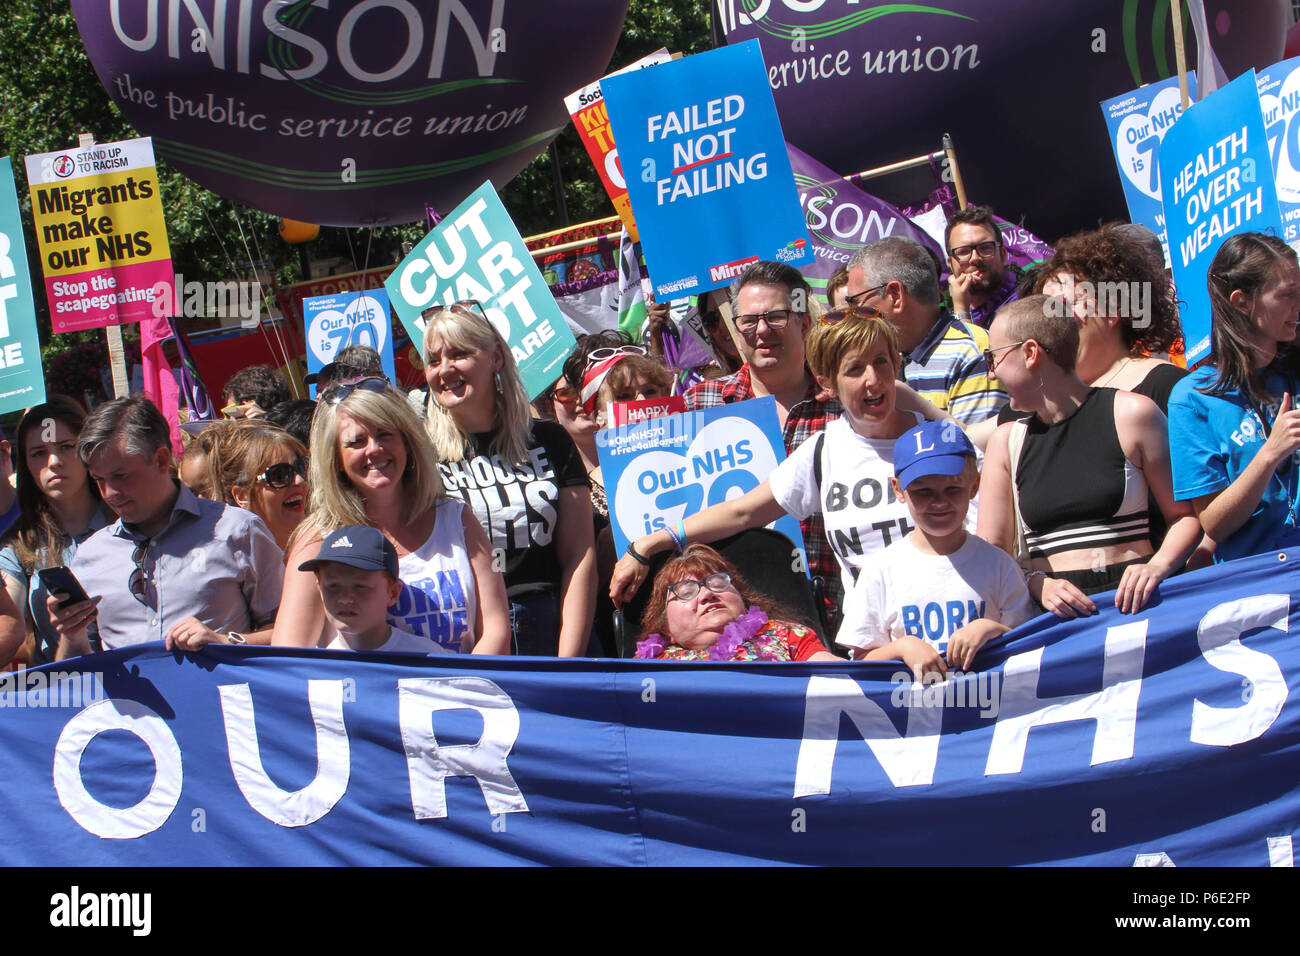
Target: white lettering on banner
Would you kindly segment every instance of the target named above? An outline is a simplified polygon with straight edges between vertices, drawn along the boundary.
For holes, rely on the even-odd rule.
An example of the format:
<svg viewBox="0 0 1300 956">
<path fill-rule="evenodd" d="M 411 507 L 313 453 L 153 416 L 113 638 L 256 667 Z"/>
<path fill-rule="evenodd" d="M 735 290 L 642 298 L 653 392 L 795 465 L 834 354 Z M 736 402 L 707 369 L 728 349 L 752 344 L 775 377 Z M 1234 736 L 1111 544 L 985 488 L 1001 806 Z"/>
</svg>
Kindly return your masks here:
<svg viewBox="0 0 1300 956">
<path fill-rule="evenodd" d="M 172 813 L 181 795 L 183 776 L 180 747 L 166 722 L 152 709 L 136 701 L 110 699 L 93 704 L 72 717 L 64 727 L 55 746 L 53 781 L 60 803 L 78 825 L 97 836 L 107 839 L 133 839 L 150 833 L 162 826 Z M 115 808 L 102 803 L 88 792 L 81 777 L 80 762 L 89 743 L 99 734 L 111 730 L 122 730 L 134 735 L 148 747 L 155 763 L 154 779 L 146 796 L 131 808 Z"/>
<path fill-rule="evenodd" d="M 1290 608 L 1289 594 L 1266 594 L 1248 597 L 1216 606 L 1203 617 L 1198 626 L 1197 639 L 1203 659 L 1218 670 L 1240 676 L 1251 683 L 1252 691 L 1243 705 L 1226 708 L 1214 707 L 1194 698 L 1190 738 L 1192 742 L 1210 746 L 1233 746 L 1259 737 L 1276 721 L 1288 696 L 1287 684 L 1278 663 L 1272 656 L 1244 646 L 1239 639 L 1245 631 L 1265 627 L 1286 632 Z"/>
<path fill-rule="evenodd" d="M 830 793 L 833 767 L 838 742 L 841 714 L 847 714 L 894 786 L 901 787 L 932 784 L 937 759 L 943 711 L 942 707 L 916 707 L 907 709 L 907 734 L 900 735 L 883 709 L 867 697 L 857 682 L 848 677 L 810 677 L 806 690 L 804 727 L 797 760 L 793 797 Z"/>
<path fill-rule="evenodd" d="M 1291 835 L 1286 835 L 1265 838 L 1268 849 L 1270 867 L 1294 867 L 1293 845 Z"/>
<path fill-rule="evenodd" d="M 1104 650 L 1102 688 L 1099 692 L 1043 699 L 1037 696 L 1044 647 L 1010 657 L 1004 666 L 1001 712 L 995 727 L 984 775 L 1019 773 L 1022 769 L 1029 730 L 1034 727 L 1086 719 L 1097 721 L 1091 760 L 1091 765 L 1132 758 L 1148 621 L 1143 620 L 1107 628 Z"/>
<path fill-rule="evenodd" d="M 477 781 L 491 815 L 528 811 L 528 805 L 507 767 L 507 758 L 519 733 L 520 716 L 511 698 L 493 681 L 479 677 L 415 678 L 398 680 L 399 720 L 407 762 L 413 810 L 417 819 L 434 819 L 447 817 L 445 778 L 449 776 L 471 776 Z M 472 709 L 479 713 L 484 724 L 481 738 L 473 745 L 440 746 L 432 729 L 432 715 L 438 710 Z"/>
<path fill-rule="evenodd" d="M 310 783 L 297 791 L 286 791 L 273 782 L 265 770 L 261 756 L 250 687 L 248 683 L 218 686 L 229 760 L 238 787 L 250 806 L 268 820 L 282 827 L 298 827 L 314 823 L 330 811 L 347 790 L 350 776 L 350 747 L 342 712 L 343 684 L 342 680 L 308 680 L 308 692 L 317 753 L 317 771 Z"/>
<path fill-rule="evenodd" d="M 6 303 L 8 299 L 18 297 L 18 287 L 16 283 L 7 282 L 0 286 L 0 339 L 7 338 L 9 334 L 9 327 Z M 7 280 L 14 279 L 16 271 L 10 256 L 11 246 L 10 237 L 5 232 L 0 232 L 0 279 Z"/>
</svg>

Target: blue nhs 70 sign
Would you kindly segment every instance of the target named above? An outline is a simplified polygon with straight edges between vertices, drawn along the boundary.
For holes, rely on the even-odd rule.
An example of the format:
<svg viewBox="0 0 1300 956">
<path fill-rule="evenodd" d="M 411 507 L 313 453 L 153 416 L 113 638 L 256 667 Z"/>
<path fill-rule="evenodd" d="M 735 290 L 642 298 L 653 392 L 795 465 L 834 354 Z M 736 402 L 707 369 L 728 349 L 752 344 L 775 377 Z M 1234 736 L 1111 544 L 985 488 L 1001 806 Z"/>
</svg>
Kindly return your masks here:
<svg viewBox="0 0 1300 956">
<path fill-rule="evenodd" d="M 305 299 L 303 305 L 307 351 L 308 372 L 317 372 L 325 365 L 335 360 L 339 352 L 348 347 L 359 345 L 367 346 L 379 353 L 385 375 L 395 383 L 391 313 L 386 290 L 379 289 L 317 296 Z M 315 385 L 311 396 L 315 398 Z"/>
</svg>

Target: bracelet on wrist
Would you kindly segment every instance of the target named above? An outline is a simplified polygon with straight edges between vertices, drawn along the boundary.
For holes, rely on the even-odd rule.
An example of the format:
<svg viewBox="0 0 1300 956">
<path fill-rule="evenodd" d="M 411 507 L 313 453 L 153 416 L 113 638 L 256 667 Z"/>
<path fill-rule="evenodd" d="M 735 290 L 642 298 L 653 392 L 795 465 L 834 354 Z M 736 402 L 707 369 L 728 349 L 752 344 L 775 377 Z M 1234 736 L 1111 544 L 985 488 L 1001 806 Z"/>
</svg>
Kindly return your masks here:
<svg viewBox="0 0 1300 956">
<path fill-rule="evenodd" d="M 639 553 L 635 548 L 633 543 L 629 543 L 625 553 L 644 566 L 649 567 L 650 563 L 649 559 L 645 556 Z"/>
<path fill-rule="evenodd" d="M 678 520 L 676 527 L 680 541 L 678 551 L 684 551 L 688 543 L 686 531 L 684 524 L 684 520 Z"/>
<path fill-rule="evenodd" d="M 669 536 L 676 551 L 680 553 L 684 548 L 684 540 L 677 530 L 668 525 L 664 525 L 664 529 Z"/>
</svg>

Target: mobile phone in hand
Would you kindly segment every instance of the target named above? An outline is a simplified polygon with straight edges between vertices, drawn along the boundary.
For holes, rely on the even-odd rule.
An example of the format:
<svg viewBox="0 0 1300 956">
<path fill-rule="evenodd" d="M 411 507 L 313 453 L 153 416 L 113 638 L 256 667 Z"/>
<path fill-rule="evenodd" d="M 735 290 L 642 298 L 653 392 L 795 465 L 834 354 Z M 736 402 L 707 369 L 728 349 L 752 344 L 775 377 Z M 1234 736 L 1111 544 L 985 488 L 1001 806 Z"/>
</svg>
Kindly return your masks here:
<svg viewBox="0 0 1300 956">
<path fill-rule="evenodd" d="M 89 596 L 72 572 L 65 565 L 36 571 L 48 593 L 65 593 L 70 596 L 57 604 L 61 608 L 78 602 L 90 600 Z"/>
</svg>

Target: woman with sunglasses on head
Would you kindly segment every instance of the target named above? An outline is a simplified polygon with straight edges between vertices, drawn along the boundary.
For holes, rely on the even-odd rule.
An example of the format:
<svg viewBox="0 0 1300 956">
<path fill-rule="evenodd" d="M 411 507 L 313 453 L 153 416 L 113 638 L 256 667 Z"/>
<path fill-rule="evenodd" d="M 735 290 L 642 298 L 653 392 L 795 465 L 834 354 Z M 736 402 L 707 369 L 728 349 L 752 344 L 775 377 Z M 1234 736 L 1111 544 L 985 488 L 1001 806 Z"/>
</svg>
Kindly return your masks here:
<svg viewBox="0 0 1300 956">
<path fill-rule="evenodd" d="M 306 449 L 298 440 L 282 429 L 259 420 L 239 421 L 219 433 L 206 459 L 208 497 L 251 511 L 261 517 L 283 551 L 287 549 L 290 537 L 303 518 L 308 496 L 308 465 Z"/>
<path fill-rule="evenodd" d="M 471 507 L 500 557 L 509 597 L 514 652 L 525 655 L 579 656 L 586 653 L 592 629 L 596 581 L 596 563 L 588 479 L 577 449 L 563 428 L 553 422 L 530 418 L 528 399 L 510 349 L 477 301 L 427 309 L 423 351 L 429 394 L 426 422 L 446 485 Z"/>
<path fill-rule="evenodd" d="M 1023 527 L 1030 595 L 1045 609 L 1065 619 L 1097 612 L 1088 595 L 1115 589 L 1115 606 L 1123 613 L 1134 613 L 1145 606 L 1158 583 L 1181 568 L 1202 534 L 1188 504 L 1174 501 L 1166 420 L 1155 403 L 1143 395 L 1085 385 L 1074 371 L 1080 331 L 1072 316 L 1062 316 L 1049 297 L 1037 294 L 1002 307 L 990 327 L 987 361 L 1018 407 L 1034 413 L 1027 421 L 1002 424 L 991 438 L 982 479 L 977 534 L 1016 557 L 1018 524 Z M 1152 547 L 1147 494 L 1155 499 L 1169 528 L 1159 549 Z"/>
<path fill-rule="evenodd" d="M 18 452 L 17 495 L 22 514 L 5 536 L 0 554 L 0 571 L 17 616 L 0 614 L 0 665 L 9 661 L 20 646 L 29 627 L 35 639 L 29 666 L 53 662 L 59 639 L 46 610 L 46 591 L 36 571 L 69 564 L 80 542 L 115 519 L 113 513 L 102 502 L 97 488 L 77 454 L 76 441 L 87 414 L 76 400 L 53 394 L 46 403 L 30 408 L 20 420 L 15 444 Z"/>
<path fill-rule="evenodd" d="M 502 654 L 510 652 L 504 588 L 488 540 L 472 512 L 446 493 L 434 454 L 415 408 L 384 378 L 368 377 L 324 390 L 312 423 L 308 514 L 290 538 L 282 600 L 271 643 L 294 646 L 325 646 L 338 636 L 328 624 L 314 573 L 298 569 L 305 562 L 319 557 L 323 537 L 349 525 L 367 525 L 381 531 L 398 552 L 402 586 L 398 602 L 387 610 L 390 626 L 425 637 L 452 652 Z"/>
<path fill-rule="evenodd" d="M 827 539 L 841 568 L 841 581 L 847 594 L 866 558 L 904 535 L 910 528 L 908 509 L 890 493 L 894 441 L 924 418 L 923 414 L 898 407 L 900 357 L 894 327 L 870 306 L 833 310 L 820 317 L 806 342 L 806 360 L 822 388 L 833 391 L 844 413 L 797 447 L 758 487 L 745 494 L 713 506 L 633 542 L 614 570 L 609 595 L 619 605 L 633 598 L 647 574 L 649 556 L 691 542 L 708 542 L 773 522 L 786 513 L 802 521 L 820 512 L 824 519 Z"/>
<path fill-rule="evenodd" d="M 1216 562 L 1300 545 L 1297 510 L 1300 497 L 1300 410 L 1296 409 L 1300 380 L 1300 351 L 1294 347 L 1300 315 L 1300 265 L 1295 252 L 1280 238 L 1258 233 L 1241 233 L 1225 240 L 1212 261 L 1207 276 L 1212 320 L 1210 360 L 1176 385 L 1169 399 L 1169 424 L 1175 494 L 1193 507 L 1207 535 L 1217 541 Z"/>
<path fill-rule="evenodd" d="M 813 629 L 796 621 L 797 614 L 770 598 L 755 591 L 732 564 L 707 545 L 693 544 L 665 564 L 657 575 L 642 620 L 643 639 L 638 642 L 635 656 L 642 659 L 740 661 L 810 661 L 842 663 L 841 659 L 826 651 Z"/>
</svg>

